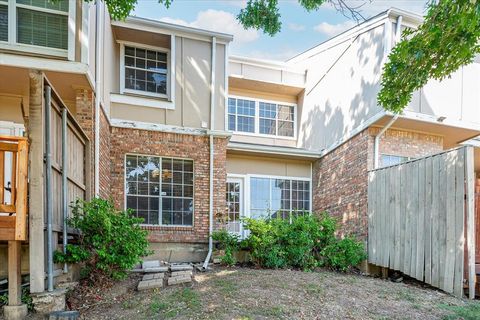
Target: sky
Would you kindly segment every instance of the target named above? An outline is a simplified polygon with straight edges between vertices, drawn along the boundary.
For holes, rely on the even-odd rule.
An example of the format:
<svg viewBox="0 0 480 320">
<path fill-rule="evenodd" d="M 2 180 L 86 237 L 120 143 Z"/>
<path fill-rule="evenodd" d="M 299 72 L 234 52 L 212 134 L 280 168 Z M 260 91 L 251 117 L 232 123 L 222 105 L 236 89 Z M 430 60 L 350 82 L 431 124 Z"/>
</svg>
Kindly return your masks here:
<svg viewBox="0 0 480 320">
<path fill-rule="evenodd" d="M 156 0 L 138 0 L 138 4 L 133 14 L 135 16 L 175 23 L 214 31 L 232 34 L 234 39 L 230 46 L 230 54 L 262 59 L 277 60 L 284 61 L 356 25 L 354 21 L 344 16 L 328 5 L 324 5 L 320 10 L 309 13 L 299 5 L 297 0 L 279 0 L 282 25 L 281 32 L 272 37 L 256 30 L 245 30 L 237 21 L 235 17 L 246 4 L 246 0 L 173 0 L 172 6 L 168 10 Z M 363 5 L 359 10 L 365 18 L 369 18 L 392 7 L 398 8 L 414 12 L 421 15 L 425 14 L 425 7 L 427 0 L 345 0 L 352 6 Z"/>
</svg>

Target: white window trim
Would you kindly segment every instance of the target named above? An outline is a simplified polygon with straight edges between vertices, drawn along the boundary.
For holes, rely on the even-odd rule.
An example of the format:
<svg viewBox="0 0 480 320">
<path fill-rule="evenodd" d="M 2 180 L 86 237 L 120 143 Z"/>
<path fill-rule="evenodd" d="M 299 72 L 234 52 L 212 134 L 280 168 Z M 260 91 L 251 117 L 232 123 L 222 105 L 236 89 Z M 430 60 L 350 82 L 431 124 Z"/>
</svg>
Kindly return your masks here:
<svg viewBox="0 0 480 320">
<path fill-rule="evenodd" d="M 148 97 L 159 98 L 173 102 L 171 98 L 173 97 L 172 88 L 172 58 L 171 60 L 172 50 L 165 48 L 152 46 L 124 41 L 117 41 L 120 45 L 120 94 L 131 94 L 135 95 Z M 128 46 L 141 49 L 152 50 L 159 52 L 163 52 L 167 54 L 167 72 L 166 76 L 167 82 L 167 87 L 166 94 L 161 94 L 144 91 L 125 88 L 125 46 Z"/>
<path fill-rule="evenodd" d="M 232 95 L 228 95 L 227 100 L 225 112 L 226 116 L 225 123 L 226 132 L 227 131 L 231 132 L 236 135 L 271 138 L 276 139 L 293 140 L 297 140 L 297 124 L 298 120 L 297 117 L 298 109 L 297 104 L 287 102 L 272 100 L 252 98 L 244 96 Z M 294 120 L 293 122 L 294 126 L 293 130 L 295 134 L 292 136 L 285 136 L 268 134 L 264 134 L 260 133 L 259 127 L 260 117 L 259 106 L 260 102 L 275 104 L 279 105 L 290 106 L 294 107 Z M 228 106 L 228 98 L 232 98 L 237 99 L 253 101 L 255 102 L 255 106 L 254 127 L 255 132 L 252 133 L 233 130 L 229 130 L 228 115 L 229 117 Z M 276 119 L 277 129 L 278 132 L 278 116 Z"/>
<path fill-rule="evenodd" d="M 66 58 L 69 60 L 74 61 L 75 57 L 75 30 L 76 0 L 69 0 L 69 12 L 62 12 L 46 8 L 37 7 L 21 4 L 17 4 L 15 0 L 0 0 L 0 4 L 8 6 L 8 41 L 0 41 L 0 49 L 22 51 L 22 52 Z M 67 26 L 68 28 L 68 50 L 62 49 L 54 48 L 18 43 L 16 38 L 17 32 L 17 8 L 23 8 L 36 11 L 68 16 Z"/>
<path fill-rule="evenodd" d="M 188 160 L 193 162 L 193 195 L 192 199 L 193 203 L 192 220 L 192 225 L 186 225 L 162 224 L 162 218 L 161 214 L 162 206 L 161 195 L 159 195 L 159 224 L 138 224 L 143 227 L 151 227 L 174 228 L 178 228 L 193 229 L 195 226 L 195 199 L 196 189 L 195 185 L 196 181 L 195 176 L 195 160 L 190 158 L 186 158 L 166 156 L 159 156 L 150 154 L 134 153 L 124 153 L 124 178 L 123 176 L 124 183 L 124 200 L 124 210 L 127 211 L 127 186 L 126 167 L 127 156 L 135 156 L 156 157 L 161 159 L 165 158 L 181 160 Z M 162 186 L 162 182 L 160 179 L 159 185 Z"/>
</svg>

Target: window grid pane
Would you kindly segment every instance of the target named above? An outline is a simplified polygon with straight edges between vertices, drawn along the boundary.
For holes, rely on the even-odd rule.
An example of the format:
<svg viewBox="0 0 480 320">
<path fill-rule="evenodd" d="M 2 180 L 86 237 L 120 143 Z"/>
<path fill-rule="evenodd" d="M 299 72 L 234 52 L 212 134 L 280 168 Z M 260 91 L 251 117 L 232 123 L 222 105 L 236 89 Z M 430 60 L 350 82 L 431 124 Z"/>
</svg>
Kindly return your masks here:
<svg viewBox="0 0 480 320">
<path fill-rule="evenodd" d="M 167 90 L 167 54 L 163 52 L 159 52 L 151 50 L 125 46 L 124 50 L 125 54 L 124 58 L 125 72 L 125 88 L 130 89 L 158 94 L 166 94 Z"/>
<path fill-rule="evenodd" d="M 159 225 L 176 225 L 189 226 L 193 225 L 193 188 L 194 184 L 193 173 L 193 161 L 189 160 L 166 158 L 148 156 L 126 155 L 126 194 L 127 209 L 131 209 L 139 217 L 144 219 L 144 224 Z"/>
<path fill-rule="evenodd" d="M 0 4 L 0 41 L 8 41 L 8 6 L 3 4 Z"/>
<path fill-rule="evenodd" d="M 229 98 L 228 103 L 228 126 L 229 130 L 243 132 L 255 133 L 255 101 L 246 100 L 240 99 Z"/>
<path fill-rule="evenodd" d="M 251 192 L 250 196 L 251 202 L 250 209 L 251 217 L 255 219 L 262 218 L 278 218 L 287 219 L 310 210 L 310 182 L 308 181 L 290 179 L 258 178 L 255 177 L 250 179 L 250 188 Z"/>
</svg>

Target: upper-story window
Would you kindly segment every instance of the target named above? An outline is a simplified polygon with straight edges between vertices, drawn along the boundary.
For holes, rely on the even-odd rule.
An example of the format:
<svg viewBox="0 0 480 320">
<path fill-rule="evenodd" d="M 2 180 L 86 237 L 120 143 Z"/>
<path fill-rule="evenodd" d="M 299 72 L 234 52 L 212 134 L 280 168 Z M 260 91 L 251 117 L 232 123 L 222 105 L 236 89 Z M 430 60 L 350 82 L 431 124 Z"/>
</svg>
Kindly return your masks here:
<svg viewBox="0 0 480 320">
<path fill-rule="evenodd" d="M 123 85 L 122 91 L 125 92 L 151 96 L 164 97 L 168 97 L 168 51 L 163 50 L 137 47 L 126 45 L 122 45 L 122 67 L 123 79 L 121 80 Z"/>
<path fill-rule="evenodd" d="M 295 137 L 295 128 L 296 106 L 291 104 L 252 100 L 237 98 L 228 98 L 228 129 L 232 131 L 280 137 Z"/>
<path fill-rule="evenodd" d="M 394 155 L 382 154 L 380 158 L 381 166 L 383 167 L 387 166 L 391 166 L 399 164 L 413 159 L 414 158 L 409 157 L 401 156 Z"/>
<path fill-rule="evenodd" d="M 69 0 L 64 0 L 53 2 L 46 0 L 0 0 L 0 41 L 7 41 L 11 44 L 23 44 L 54 49 L 67 50 L 69 41 L 69 30 L 68 26 L 69 16 Z"/>
</svg>

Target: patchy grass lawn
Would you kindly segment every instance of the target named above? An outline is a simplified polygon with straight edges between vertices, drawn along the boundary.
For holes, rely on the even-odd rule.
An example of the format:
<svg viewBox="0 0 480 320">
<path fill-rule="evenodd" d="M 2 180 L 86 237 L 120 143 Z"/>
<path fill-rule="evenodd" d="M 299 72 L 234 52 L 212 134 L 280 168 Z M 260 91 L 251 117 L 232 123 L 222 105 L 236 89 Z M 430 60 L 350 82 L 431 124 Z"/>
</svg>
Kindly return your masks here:
<svg viewBox="0 0 480 320">
<path fill-rule="evenodd" d="M 103 298 L 91 306 L 82 306 L 82 319 L 245 319 L 440 319 L 480 319 L 480 303 L 457 299 L 442 292 L 412 284 L 396 283 L 359 275 L 335 273 L 327 271 L 307 272 L 284 270 L 260 270 L 244 268 L 235 268 L 231 269 L 217 268 L 212 272 L 197 274 L 195 283 L 187 286 L 178 286 L 145 292 L 136 292 L 134 288 L 139 278 L 133 277 L 100 294 Z"/>
</svg>

